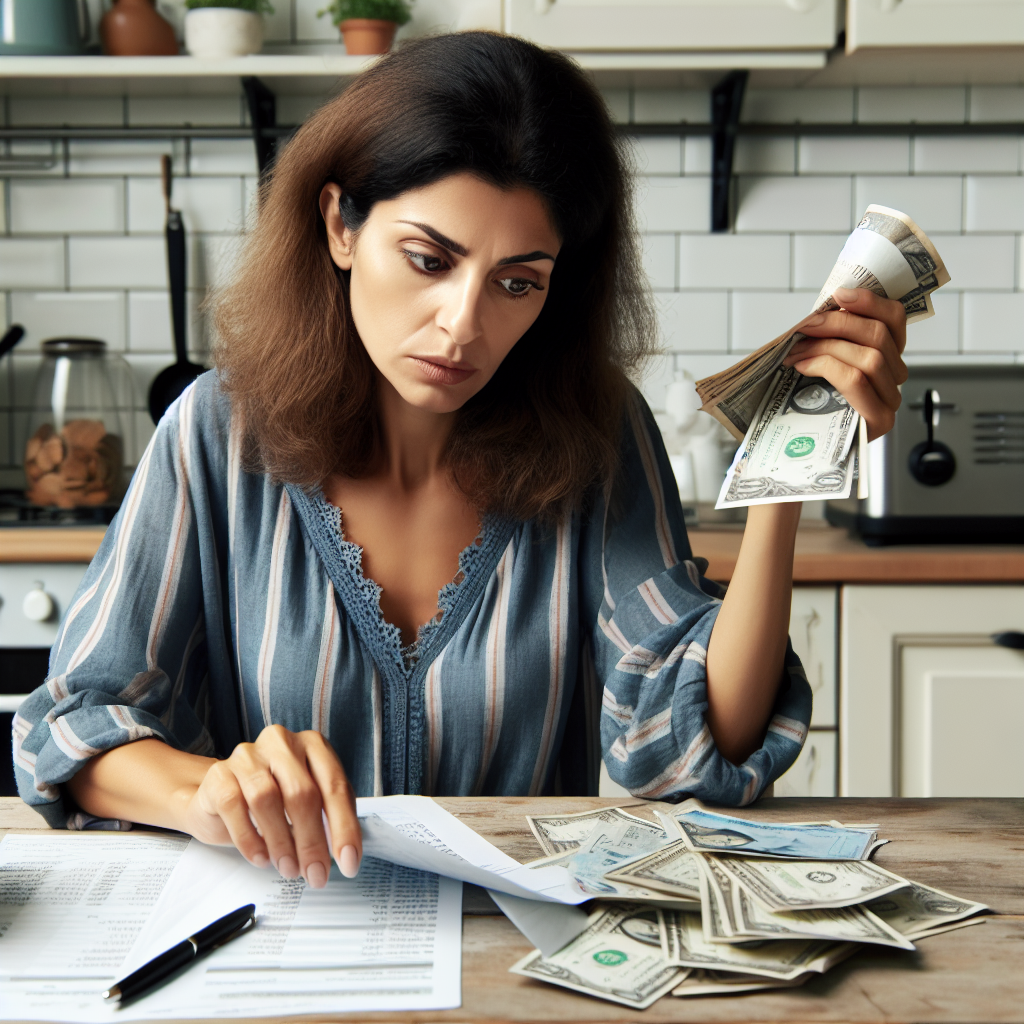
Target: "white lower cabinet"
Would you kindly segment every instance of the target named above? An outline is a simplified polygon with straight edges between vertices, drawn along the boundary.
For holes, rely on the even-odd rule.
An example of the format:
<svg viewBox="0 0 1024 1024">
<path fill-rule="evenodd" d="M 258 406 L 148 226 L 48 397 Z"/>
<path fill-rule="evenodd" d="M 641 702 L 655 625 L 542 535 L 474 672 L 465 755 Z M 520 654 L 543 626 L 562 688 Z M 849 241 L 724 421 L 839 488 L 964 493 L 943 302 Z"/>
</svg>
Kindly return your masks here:
<svg viewBox="0 0 1024 1024">
<path fill-rule="evenodd" d="M 1024 626 L 1024 586 L 844 586 L 840 622 L 840 794 L 846 796 L 930 796 L 985 797 L 1024 796 L 1024 653 L 995 645 L 991 635 Z"/>
<path fill-rule="evenodd" d="M 832 797 L 836 795 L 836 730 L 811 730 L 800 754 L 791 768 L 774 783 L 774 797 Z"/>
</svg>

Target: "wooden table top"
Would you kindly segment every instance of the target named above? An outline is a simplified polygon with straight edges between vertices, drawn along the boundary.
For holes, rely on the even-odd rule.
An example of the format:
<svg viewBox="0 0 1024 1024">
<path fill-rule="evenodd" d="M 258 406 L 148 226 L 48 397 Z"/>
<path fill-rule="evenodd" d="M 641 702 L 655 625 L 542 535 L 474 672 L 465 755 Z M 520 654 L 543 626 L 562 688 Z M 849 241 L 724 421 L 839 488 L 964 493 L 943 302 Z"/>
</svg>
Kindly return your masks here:
<svg viewBox="0 0 1024 1024">
<path fill-rule="evenodd" d="M 614 1021 L 779 1022 L 819 1022 L 823 1024 L 939 1024 L 1022 1024 L 1024 1015 L 1024 799 L 769 799 L 739 813 L 766 820 L 827 820 L 880 823 L 879 835 L 893 841 L 875 853 L 875 862 L 906 877 L 988 905 L 998 914 L 984 923 L 922 940 L 916 953 L 871 946 L 801 988 L 758 994 L 681 999 L 665 996 L 646 1011 L 638 1012 L 508 973 L 508 968 L 532 948 L 504 916 L 464 916 L 462 1007 L 451 1011 L 358 1014 L 358 1020 L 411 1024 L 434 1022 L 610 1022 Z M 650 802 L 591 798 L 437 798 L 440 804 L 510 855 L 524 862 L 542 854 L 523 817 L 528 813 L 570 813 L 598 806 L 626 806 L 654 820 Z M 38 830 L 43 821 L 16 798 L 0 798 L 0 832 Z M 353 1020 L 354 1015 L 340 1014 L 305 1020 Z"/>
<path fill-rule="evenodd" d="M 796 583 L 990 583 L 1024 582 L 1024 545 L 907 545 L 872 548 L 849 536 L 845 530 L 828 527 L 804 527 L 798 533 L 793 575 Z M 10 528 L 0 529 L 0 564 L 19 562 L 89 562 L 103 538 L 103 527 L 73 528 Z M 709 559 L 708 577 L 725 583 L 731 578 L 742 537 L 742 529 L 691 529 L 690 540 L 694 554 Z"/>
</svg>

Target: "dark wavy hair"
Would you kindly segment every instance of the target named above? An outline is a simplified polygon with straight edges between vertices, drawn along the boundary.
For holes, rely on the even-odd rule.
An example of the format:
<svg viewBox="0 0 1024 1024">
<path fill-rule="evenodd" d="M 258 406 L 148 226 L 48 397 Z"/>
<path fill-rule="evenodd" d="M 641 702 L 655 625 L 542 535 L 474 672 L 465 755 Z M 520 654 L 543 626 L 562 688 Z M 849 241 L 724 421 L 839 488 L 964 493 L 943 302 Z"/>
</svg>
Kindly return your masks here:
<svg viewBox="0 0 1024 1024">
<path fill-rule="evenodd" d="M 349 309 L 348 276 L 333 265 L 318 202 L 323 185 L 332 180 L 343 187 L 342 216 L 357 231 L 375 203 L 464 171 L 502 189 L 526 188 L 542 198 L 563 243 L 543 310 L 485 387 L 460 409 L 444 455 L 453 480 L 480 512 L 553 519 L 579 506 L 589 488 L 614 472 L 629 380 L 652 350 L 653 318 L 634 231 L 630 159 L 598 91 L 571 59 L 516 38 L 482 31 L 413 40 L 382 59 L 307 121 L 283 150 L 261 190 L 259 213 L 233 282 L 212 300 L 219 341 L 214 352 L 223 384 L 244 427 L 246 468 L 312 488 L 335 472 L 358 477 L 374 472 L 382 457 L 374 368 L 356 332 Z"/>
</svg>

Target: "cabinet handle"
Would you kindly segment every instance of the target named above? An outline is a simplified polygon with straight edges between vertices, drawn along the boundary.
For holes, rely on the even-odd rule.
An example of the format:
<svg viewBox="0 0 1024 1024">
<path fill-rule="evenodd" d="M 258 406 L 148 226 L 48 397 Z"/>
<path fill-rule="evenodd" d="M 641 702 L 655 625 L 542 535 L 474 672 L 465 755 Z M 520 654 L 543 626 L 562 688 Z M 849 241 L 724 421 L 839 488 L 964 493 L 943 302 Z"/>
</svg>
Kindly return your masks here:
<svg viewBox="0 0 1024 1024">
<path fill-rule="evenodd" d="M 1015 650 L 1024 650 L 1024 632 L 1011 630 L 998 633 L 992 635 L 993 642 L 998 645 L 1007 648 Z"/>
</svg>

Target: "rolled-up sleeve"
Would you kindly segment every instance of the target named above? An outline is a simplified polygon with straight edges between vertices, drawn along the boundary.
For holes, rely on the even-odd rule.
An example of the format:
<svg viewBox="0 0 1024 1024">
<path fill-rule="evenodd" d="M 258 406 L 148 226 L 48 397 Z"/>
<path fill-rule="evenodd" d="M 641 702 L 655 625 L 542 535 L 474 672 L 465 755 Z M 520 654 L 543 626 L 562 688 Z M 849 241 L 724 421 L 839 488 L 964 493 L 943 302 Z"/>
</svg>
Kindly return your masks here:
<svg viewBox="0 0 1024 1024">
<path fill-rule="evenodd" d="M 804 744 L 811 712 L 811 692 L 798 658 L 788 644 L 783 677 L 762 744 L 742 765 L 735 765 L 720 754 L 706 722 L 707 696 L 706 655 L 724 590 L 703 576 L 691 555 L 674 477 L 656 423 L 639 397 L 631 407 L 618 476 L 600 508 L 602 523 L 592 516 L 588 543 L 590 572 L 588 601 L 593 618 L 592 645 L 597 685 L 602 686 L 600 724 L 602 754 L 611 779 L 637 796 L 671 801 L 692 795 L 711 803 L 737 806 L 752 802 L 793 763 Z M 775 667 L 766 667 L 765 687 L 778 683 Z"/>
<path fill-rule="evenodd" d="M 20 795 L 55 827 L 63 827 L 74 807 L 64 800 L 61 786 L 93 756 L 134 740 L 153 737 L 192 753 L 213 754 L 204 697 L 208 675 L 203 567 L 210 571 L 210 553 L 201 542 L 192 477 L 201 472 L 190 436 L 197 405 L 194 386 L 166 414 L 137 468 L 125 499 L 68 609 L 51 654 L 47 679 L 22 704 L 12 723 L 15 772 Z"/>
</svg>

